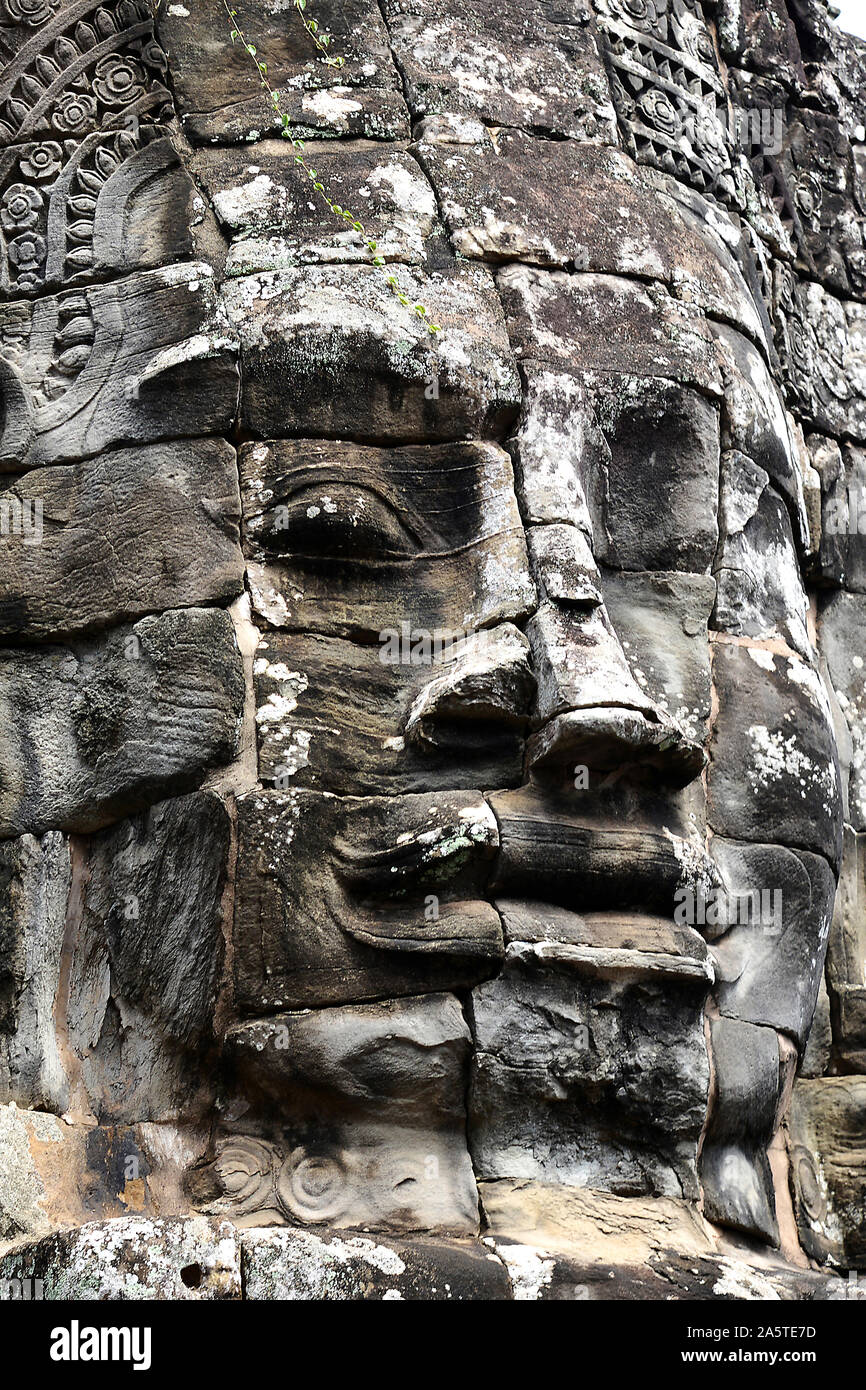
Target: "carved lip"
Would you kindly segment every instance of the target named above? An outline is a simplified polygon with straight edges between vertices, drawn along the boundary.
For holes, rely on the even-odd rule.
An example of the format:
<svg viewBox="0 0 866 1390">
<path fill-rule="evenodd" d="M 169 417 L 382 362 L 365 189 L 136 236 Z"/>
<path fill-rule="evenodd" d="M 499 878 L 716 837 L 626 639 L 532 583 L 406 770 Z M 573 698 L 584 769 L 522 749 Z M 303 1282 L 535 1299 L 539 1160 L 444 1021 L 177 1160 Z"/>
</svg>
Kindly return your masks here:
<svg viewBox="0 0 866 1390">
<path fill-rule="evenodd" d="M 696 930 L 647 913 L 615 912 L 580 914 L 550 903 L 528 900 L 498 899 L 495 904 L 503 923 L 508 960 L 571 967 L 582 973 L 613 977 L 624 973 L 712 981 L 714 974 L 708 947 Z"/>
<path fill-rule="evenodd" d="M 677 890 L 685 886 L 709 888 L 720 886 L 720 873 L 702 845 L 664 827 L 624 826 L 615 822 L 593 824 L 561 813 L 524 790 L 516 793 L 502 793 L 491 799 L 500 827 L 500 850 L 492 888 L 496 897 L 548 903 L 579 914 L 612 911 L 646 914 L 672 921 Z"/>
<path fill-rule="evenodd" d="M 442 885 L 469 878 L 482 898 L 489 870 L 489 865 L 498 845 L 498 833 L 495 818 L 487 802 L 480 802 L 450 809 L 442 818 L 407 829 L 395 842 L 371 849 L 362 849 L 341 839 L 334 844 L 336 867 L 340 878 L 353 893 L 390 898 L 407 895 L 425 883 Z"/>
</svg>

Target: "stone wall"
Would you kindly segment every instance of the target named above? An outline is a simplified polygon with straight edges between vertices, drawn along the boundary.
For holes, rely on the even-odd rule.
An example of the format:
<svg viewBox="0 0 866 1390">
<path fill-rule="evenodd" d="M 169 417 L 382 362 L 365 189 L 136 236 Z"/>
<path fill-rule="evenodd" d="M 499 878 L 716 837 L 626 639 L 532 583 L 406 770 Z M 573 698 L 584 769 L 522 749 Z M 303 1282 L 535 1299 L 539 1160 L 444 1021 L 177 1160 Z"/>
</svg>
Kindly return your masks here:
<svg viewBox="0 0 866 1390">
<path fill-rule="evenodd" d="M 334 217 L 312 184 L 218 1 L 0 0 L 0 1156 L 0 1275 L 44 1278 L 51 1297 L 473 1297 L 489 1298 L 841 1298 L 866 1260 L 866 46 L 838 31 L 819 0 L 317 0 L 315 15 L 345 63 L 325 65 L 287 0 L 248 0 L 238 16 L 320 183 L 366 230 Z"/>
</svg>

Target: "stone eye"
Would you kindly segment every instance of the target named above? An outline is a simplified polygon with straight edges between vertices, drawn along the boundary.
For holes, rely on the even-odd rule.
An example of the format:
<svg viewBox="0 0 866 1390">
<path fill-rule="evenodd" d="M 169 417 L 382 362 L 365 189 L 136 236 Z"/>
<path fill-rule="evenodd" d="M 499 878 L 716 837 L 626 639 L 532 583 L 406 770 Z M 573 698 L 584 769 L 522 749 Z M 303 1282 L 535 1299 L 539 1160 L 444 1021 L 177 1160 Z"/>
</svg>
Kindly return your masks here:
<svg viewBox="0 0 866 1390">
<path fill-rule="evenodd" d="M 334 484 L 304 485 L 282 504 L 270 509 L 269 543 L 279 551 L 310 559 L 339 559 L 369 561 L 410 558 L 418 552 L 419 544 L 406 522 L 382 496 L 368 488 L 344 483 Z"/>
</svg>

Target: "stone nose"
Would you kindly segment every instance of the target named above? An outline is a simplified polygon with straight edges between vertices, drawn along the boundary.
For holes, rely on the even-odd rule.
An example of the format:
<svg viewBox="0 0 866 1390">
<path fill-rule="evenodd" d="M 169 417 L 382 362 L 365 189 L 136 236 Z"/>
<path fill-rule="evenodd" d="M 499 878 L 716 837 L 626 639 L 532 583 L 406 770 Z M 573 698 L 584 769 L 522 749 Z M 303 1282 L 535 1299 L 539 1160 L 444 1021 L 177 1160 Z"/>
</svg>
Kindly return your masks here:
<svg viewBox="0 0 866 1390">
<path fill-rule="evenodd" d="M 707 759 L 702 749 L 640 689 L 603 602 L 600 576 L 584 533 L 567 524 L 532 528 L 529 539 L 532 568 L 542 601 L 527 627 L 537 685 L 532 732 L 527 749 L 528 767 L 532 776 L 581 765 L 602 772 L 639 767 L 655 769 L 660 782 L 683 787 L 700 775 Z"/>
</svg>

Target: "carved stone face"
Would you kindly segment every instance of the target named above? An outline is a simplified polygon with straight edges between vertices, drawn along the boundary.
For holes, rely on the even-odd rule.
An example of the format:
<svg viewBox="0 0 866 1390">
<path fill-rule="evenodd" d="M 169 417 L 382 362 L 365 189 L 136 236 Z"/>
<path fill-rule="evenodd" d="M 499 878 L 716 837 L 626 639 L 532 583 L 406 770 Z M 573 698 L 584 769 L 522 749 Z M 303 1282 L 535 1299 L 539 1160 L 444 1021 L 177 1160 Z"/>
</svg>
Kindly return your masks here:
<svg viewBox="0 0 866 1390">
<path fill-rule="evenodd" d="M 789 1150 L 800 1237 L 818 1259 L 859 1251 L 846 1184 L 820 1173 L 821 1153 L 846 1148 L 862 1109 L 862 921 L 848 902 L 862 874 L 866 547 L 851 520 L 865 490 L 863 146 L 851 135 L 858 65 L 820 115 L 787 13 L 787 46 L 755 26 L 722 40 L 696 0 L 597 0 L 592 14 L 581 5 L 393 0 L 318 5 L 346 67 L 317 66 L 279 0 L 249 3 L 249 28 L 332 200 L 362 214 L 388 265 L 376 271 L 361 237 L 323 207 L 238 49 L 225 54 L 221 4 L 164 7 L 154 36 L 145 4 L 106 4 L 92 78 L 24 114 L 14 94 L 32 54 L 85 63 L 88 19 L 61 2 L 22 17 L 6 1 L 7 106 L 1 109 L 0 464 L 15 498 L 39 502 L 40 542 L 0 552 L 0 693 L 10 734 L 0 774 L 0 862 L 8 883 L 10 968 L 0 975 L 1 1097 L 107 1131 L 147 1168 L 142 1208 L 227 1216 L 240 1228 L 297 1223 L 375 1231 L 576 1241 L 583 1221 L 688 1230 L 699 1207 L 703 1251 L 726 1229 L 793 1251 L 782 1122 L 795 1094 Z M 786 115 L 781 148 L 744 150 L 725 113 L 755 94 Z M 845 867 L 830 956 L 832 1018 L 823 976 L 845 843 Z M 35 976 L 24 968 L 39 932 L 51 943 Z M 437 340 L 411 306 L 421 300 L 443 331 Z"/>
</svg>

